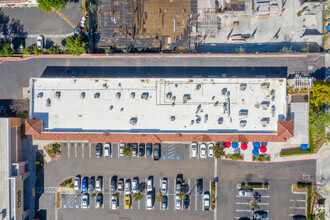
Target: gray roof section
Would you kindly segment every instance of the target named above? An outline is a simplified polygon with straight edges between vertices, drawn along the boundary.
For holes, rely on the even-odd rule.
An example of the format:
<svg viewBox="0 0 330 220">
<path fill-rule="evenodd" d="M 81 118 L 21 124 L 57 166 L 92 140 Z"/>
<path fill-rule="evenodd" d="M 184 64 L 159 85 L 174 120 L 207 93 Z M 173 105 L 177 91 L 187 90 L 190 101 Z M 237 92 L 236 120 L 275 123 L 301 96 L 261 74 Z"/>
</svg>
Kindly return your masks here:
<svg viewBox="0 0 330 220">
<path fill-rule="evenodd" d="M 309 104 L 305 102 L 294 102 L 292 103 L 291 104 L 291 120 L 294 121 L 294 137 L 289 140 L 291 144 L 309 144 L 309 131 L 308 133 L 309 127 Z"/>
</svg>

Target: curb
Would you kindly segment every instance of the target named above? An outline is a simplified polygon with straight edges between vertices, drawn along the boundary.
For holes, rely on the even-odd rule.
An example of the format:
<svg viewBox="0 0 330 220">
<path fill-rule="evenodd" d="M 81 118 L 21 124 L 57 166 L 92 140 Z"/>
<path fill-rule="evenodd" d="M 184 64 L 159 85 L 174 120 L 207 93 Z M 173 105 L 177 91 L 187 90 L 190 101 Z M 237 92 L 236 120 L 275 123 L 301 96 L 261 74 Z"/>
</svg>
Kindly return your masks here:
<svg viewBox="0 0 330 220">
<path fill-rule="evenodd" d="M 236 162 L 247 163 L 276 163 L 291 162 L 303 161 L 314 160 L 318 160 L 316 159 L 312 158 L 314 159 L 301 159 L 293 160 L 277 161 L 266 161 L 260 162 L 254 161 L 250 161 L 236 160 L 236 161 L 229 159 L 217 159 L 219 160 L 223 160 Z"/>
</svg>

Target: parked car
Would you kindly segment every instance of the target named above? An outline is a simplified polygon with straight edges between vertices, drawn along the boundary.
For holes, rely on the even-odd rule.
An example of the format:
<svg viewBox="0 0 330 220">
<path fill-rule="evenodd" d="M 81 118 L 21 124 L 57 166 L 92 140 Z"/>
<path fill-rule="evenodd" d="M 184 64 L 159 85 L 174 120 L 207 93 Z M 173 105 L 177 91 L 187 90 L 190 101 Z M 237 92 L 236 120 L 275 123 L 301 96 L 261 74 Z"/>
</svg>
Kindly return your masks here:
<svg viewBox="0 0 330 220">
<path fill-rule="evenodd" d="M 259 219 L 264 219 L 268 217 L 268 213 L 267 212 L 262 210 L 257 210 L 259 211 L 255 211 L 253 217 Z"/>
<path fill-rule="evenodd" d="M 89 195 L 90 194 L 86 193 L 82 196 L 82 208 L 84 209 L 88 208 L 89 204 Z"/>
<path fill-rule="evenodd" d="M 214 157 L 214 144 L 213 143 L 209 143 L 208 146 L 208 157 Z"/>
<path fill-rule="evenodd" d="M 137 156 L 137 144 L 132 144 L 131 146 L 132 152 L 132 156 L 135 156 L 133 157 Z"/>
<path fill-rule="evenodd" d="M 111 200 L 111 205 L 112 209 L 117 209 L 118 207 L 118 200 L 114 197 L 116 196 L 112 195 Z"/>
<path fill-rule="evenodd" d="M 96 152 L 96 157 L 98 158 L 102 157 L 102 145 L 103 144 L 99 143 L 95 145 L 97 146 L 95 148 Z"/>
<path fill-rule="evenodd" d="M 146 198 L 147 211 L 148 210 L 152 210 L 153 205 L 152 198 L 152 192 L 148 192 Z"/>
<path fill-rule="evenodd" d="M 81 186 L 81 177 L 82 176 L 78 175 L 75 177 L 74 184 L 74 188 L 75 190 L 79 190 Z"/>
<path fill-rule="evenodd" d="M 197 185 L 196 183 L 197 187 L 197 192 L 200 196 L 202 194 L 203 190 L 203 179 L 201 178 L 197 180 Z"/>
<path fill-rule="evenodd" d="M 194 142 L 191 144 L 191 157 L 196 158 L 197 157 L 198 149 L 198 144 Z"/>
<path fill-rule="evenodd" d="M 82 181 L 82 192 L 86 192 L 88 189 L 88 177 L 84 177 Z"/>
<path fill-rule="evenodd" d="M 306 220 L 307 219 L 305 215 L 295 215 L 294 217 L 293 215 L 293 220 Z"/>
<path fill-rule="evenodd" d="M 204 211 L 205 209 L 206 211 L 209 210 L 210 206 L 210 193 L 209 192 L 205 192 L 203 198 Z"/>
<path fill-rule="evenodd" d="M 177 194 L 176 197 L 176 209 L 181 209 L 181 200 Z"/>
<path fill-rule="evenodd" d="M 154 144 L 153 152 L 154 160 L 159 160 L 160 158 L 160 144 Z"/>
<path fill-rule="evenodd" d="M 161 205 L 161 209 L 163 210 L 167 210 L 167 206 L 168 198 L 169 197 L 165 196 L 163 197 L 163 201 Z"/>
<path fill-rule="evenodd" d="M 202 158 L 206 158 L 206 144 L 204 143 L 203 142 L 200 146 L 200 157 Z"/>
<path fill-rule="evenodd" d="M 146 144 L 146 152 L 147 156 L 150 156 L 152 152 L 152 145 L 153 144 L 150 143 Z"/>
<path fill-rule="evenodd" d="M 253 196 L 253 189 L 247 188 L 242 189 L 244 188 L 240 189 L 239 190 L 238 194 L 241 196 L 245 196 L 245 197 L 249 196 Z"/>
<path fill-rule="evenodd" d="M 133 193 L 137 193 L 139 189 L 139 183 L 138 178 L 134 178 L 132 182 L 132 191 Z"/>
<path fill-rule="evenodd" d="M 189 195 L 186 195 L 186 197 L 184 201 L 183 202 L 183 207 L 184 209 L 188 209 L 190 201 L 189 200 Z"/>
<path fill-rule="evenodd" d="M 167 192 L 168 187 L 168 183 L 167 178 L 163 178 L 161 182 L 161 192 L 164 194 L 168 193 Z"/>
<path fill-rule="evenodd" d="M 104 157 L 110 157 L 111 153 L 111 144 L 107 143 L 105 144 L 104 145 Z"/>
<path fill-rule="evenodd" d="M 153 178 L 151 177 L 149 177 L 147 181 L 147 191 L 149 192 L 153 191 Z"/>
<path fill-rule="evenodd" d="M 142 156 L 140 157 L 144 156 L 145 152 L 145 145 L 143 144 L 139 144 L 139 156 Z"/>
<path fill-rule="evenodd" d="M 126 180 L 125 185 L 125 195 L 127 195 L 131 193 L 131 184 L 129 180 Z"/>
<path fill-rule="evenodd" d="M 118 185 L 118 191 L 121 192 L 123 191 L 124 185 L 124 180 L 122 177 L 120 180 L 119 178 Z"/>
<path fill-rule="evenodd" d="M 38 49 L 43 49 L 44 47 L 44 37 L 41 35 L 40 34 L 37 38 L 37 45 Z"/>
<path fill-rule="evenodd" d="M 122 143 L 120 145 L 119 143 L 119 148 L 120 156 L 124 156 L 123 151 L 125 147 L 125 145 L 126 144 Z"/>
<path fill-rule="evenodd" d="M 183 180 L 181 176 L 179 174 L 176 179 L 176 194 L 177 194 L 181 193 L 181 188 Z"/>
<path fill-rule="evenodd" d="M 111 192 L 115 192 L 117 189 L 117 176 L 113 176 L 111 179 L 110 187 L 111 191 Z M 120 186 L 122 187 L 122 185 Z M 121 189 L 122 192 L 122 188 Z M 119 192 L 119 189 L 118 190 Z"/>
<path fill-rule="evenodd" d="M 94 191 L 95 189 L 95 178 L 93 175 L 90 179 L 89 184 L 89 188 L 90 192 Z"/>
<path fill-rule="evenodd" d="M 102 193 L 99 193 L 96 197 L 96 208 L 100 208 L 102 206 L 103 202 L 103 197 Z"/>
<path fill-rule="evenodd" d="M 126 195 L 125 198 L 125 209 L 130 209 L 131 203 L 131 199 L 130 195 Z"/>
<path fill-rule="evenodd" d="M 102 177 L 98 177 L 96 180 L 95 188 L 97 192 L 101 192 L 102 190 Z"/>
<path fill-rule="evenodd" d="M 252 220 L 248 217 L 240 217 L 239 220 Z"/>
</svg>

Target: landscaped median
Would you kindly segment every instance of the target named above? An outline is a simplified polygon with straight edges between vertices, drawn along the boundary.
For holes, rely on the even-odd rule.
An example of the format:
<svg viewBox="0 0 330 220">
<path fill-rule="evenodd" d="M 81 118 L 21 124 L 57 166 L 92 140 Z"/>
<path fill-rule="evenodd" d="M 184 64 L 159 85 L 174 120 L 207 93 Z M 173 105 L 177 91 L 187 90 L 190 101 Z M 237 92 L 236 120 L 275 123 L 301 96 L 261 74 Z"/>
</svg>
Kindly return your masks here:
<svg viewBox="0 0 330 220">
<path fill-rule="evenodd" d="M 210 184 L 211 184 L 211 188 L 210 186 L 211 190 L 211 210 L 214 210 L 216 206 L 216 183 L 213 179 Z"/>
<path fill-rule="evenodd" d="M 238 184 L 237 183 L 237 187 L 238 189 L 245 188 L 253 188 L 251 189 L 255 188 L 264 189 L 269 189 L 269 185 L 268 183 L 254 182 L 243 182 Z"/>
<path fill-rule="evenodd" d="M 64 179 L 59 185 L 58 189 L 56 193 L 56 207 L 57 209 L 61 208 L 61 196 L 62 192 L 64 189 L 70 193 L 74 192 L 73 191 L 74 185 L 74 177 L 69 177 L 65 179 Z M 70 192 L 71 191 L 73 192 Z"/>
</svg>

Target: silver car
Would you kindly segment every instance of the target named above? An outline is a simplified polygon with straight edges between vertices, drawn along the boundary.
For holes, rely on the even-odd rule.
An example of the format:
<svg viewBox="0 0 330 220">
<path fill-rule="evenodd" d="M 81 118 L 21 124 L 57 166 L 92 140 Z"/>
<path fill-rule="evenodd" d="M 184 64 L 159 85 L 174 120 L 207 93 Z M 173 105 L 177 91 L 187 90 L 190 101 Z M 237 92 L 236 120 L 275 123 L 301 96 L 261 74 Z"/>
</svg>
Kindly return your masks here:
<svg viewBox="0 0 330 220">
<path fill-rule="evenodd" d="M 123 151 L 125 147 L 125 145 L 126 144 L 122 143 L 120 144 L 119 145 L 119 150 L 120 156 L 124 156 Z"/>
<path fill-rule="evenodd" d="M 114 197 L 116 196 L 112 195 L 111 200 L 111 205 L 112 209 L 117 209 L 118 207 L 118 200 Z"/>
<path fill-rule="evenodd" d="M 99 176 L 96 180 L 95 188 L 97 192 L 101 192 L 102 190 L 102 180 Z"/>
<path fill-rule="evenodd" d="M 90 194 L 86 193 L 82 196 L 82 208 L 84 209 L 88 208 L 89 204 L 89 195 Z"/>
<path fill-rule="evenodd" d="M 126 180 L 125 185 L 125 195 L 129 195 L 131 192 L 131 185 L 130 181 Z"/>
<path fill-rule="evenodd" d="M 204 143 L 203 142 L 200 146 L 200 157 L 202 158 L 206 158 L 206 144 Z"/>
<path fill-rule="evenodd" d="M 40 34 L 37 38 L 37 45 L 38 49 L 43 49 L 44 47 L 44 37 L 41 35 Z"/>
</svg>

